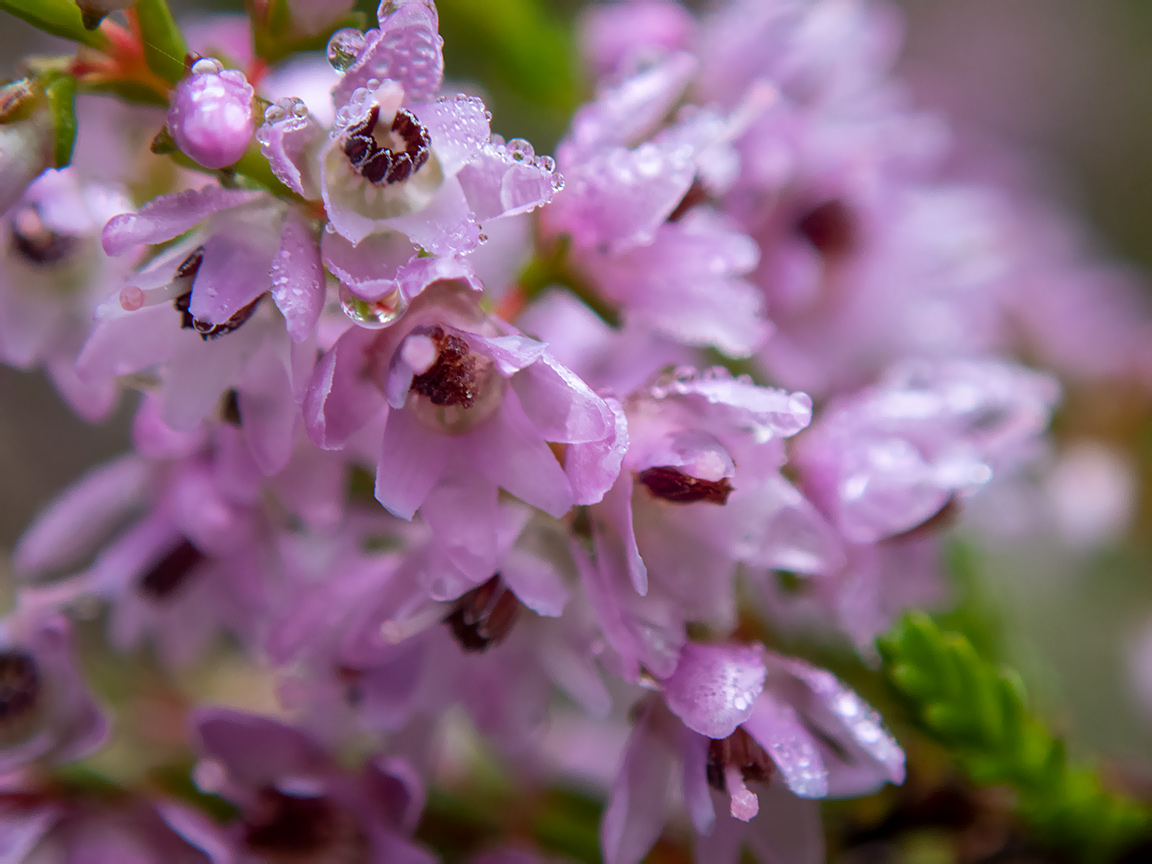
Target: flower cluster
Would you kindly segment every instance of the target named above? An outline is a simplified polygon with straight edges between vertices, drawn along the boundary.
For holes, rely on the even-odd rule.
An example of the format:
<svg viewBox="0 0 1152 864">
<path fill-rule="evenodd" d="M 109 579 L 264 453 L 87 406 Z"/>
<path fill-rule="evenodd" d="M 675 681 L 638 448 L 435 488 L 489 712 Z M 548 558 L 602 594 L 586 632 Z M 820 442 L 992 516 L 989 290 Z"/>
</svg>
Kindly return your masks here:
<svg viewBox="0 0 1152 864">
<path fill-rule="evenodd" d="M 442 44 L 433 0 L 383 0 L 376 28 L 332 33 L 324 56 L 271 66 L 224 20 L 191 27 L 184 76 L 166 89 L 167 111 L 82 92 L 75 103 L 80 133 L 70 165 L 44 170 L 34 112 L 0 118 L 1 189 L 20 187 L 4 216 L 0 270 L 0 360 L 43 369 L 82 417 L 105 418 L 125 389 L 140 390 L 130 455 L 91 471 L 37 518 L 14 552 L 20 595 L 0 638 L 0 858 L 105 861 L 435 861 L 415 835 L 429 787 L 460 771 L 462 735 L 493 749 L 525 785 L 574 776 L 608 793 L 599 839 L 606 864 L 638 863 L 664 833 L 688 826 L 700 862 L 737 862 L 745 845 L 769 861 L 822 862 L 818 798 L 862 796 L 905 777 L 904 753 L 873 709 L 837 677 L 786 648 L 817 639 L 871 655 L 871 642 L 905 608 L 943 602 L 942 531 L 983 506 L 983 489 L 1034 484 L 1060 386 L 1021 357 L 1063 371 L 1152 381 L 1150 322 L 1129 285 L 1036 217 L 1035 204 L 948 173 L 945 126 L 910 105 L 889 71 L 899 31 L 887 7 L 862 0 L 733 0 L 700 17 L 671 0 L 637 0 L 596 7 L 583 18 L 582 47 L 597 84 L 551 158 L 493 134 L 483 99 L 444 89 Z M 117 796 L 61 795 L 55 767 L 91 755 L 108 735 L 108 722 L 70 654 L 71 624 L 98 611 L 117 652 L 147 647 L 173 676 L 231 651 L 274 680 L 276 705 L 197 706 L 187 714 L 196 796 L 130 790 Z M 285 0 L 296 36 L 338 24 L 349 4 Z M 535 851 L 508 848 L 476 861 L 535 862 Z M 91 26 L 125 3 L 80 3 Z M 74 67 L 79 82 L 108 68 L 82 55 Z M 223 822 L 196 810 L 197 794 L 225 807 Z M 112 15 L 99 31 L 130 41 Z M 257 47 L 270 25 L 254 13 Z"/>
</svg>

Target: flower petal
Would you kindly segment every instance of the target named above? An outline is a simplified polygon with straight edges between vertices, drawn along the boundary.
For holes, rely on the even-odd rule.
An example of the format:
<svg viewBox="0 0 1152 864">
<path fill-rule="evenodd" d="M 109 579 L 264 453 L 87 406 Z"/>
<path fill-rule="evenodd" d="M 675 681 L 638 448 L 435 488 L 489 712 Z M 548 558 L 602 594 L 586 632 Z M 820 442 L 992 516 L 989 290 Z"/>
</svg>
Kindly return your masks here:
<svg viewBox="0 0 1152 864">
<path fill-rule="evenodd" d="M 273 260 L 270 274 L 272 298 L 286 320 L 288 331 L 294 342 L 300 342 L 313 335 L 325 301 L 326 282 L 320 257 L 320 249 L 312 232 L 294 211 L 289 211 L 282 229 L 279 255 Z"/>
<path fill-rule="evenodd" d="M 103 246 L 106 253 L 113 256 L 120 255 L 139 245 L 159 243 L 173 238 L 197 224 L 211 214 L 256 200 L 265 194 L 259 191 L 229 190 L 214 186 L 206 186 L 199 190 L 189 190 L 154 198 L 133 214 L 128 213 L 115 216 L 108 222 L 103 231 Z"/>
<path fill-rule="evenodd" d="M 439 91 L 443 73 L 442 39 L 438 34 L 438 18 L 434 5 L 426 0 L 388 0 L 380 4 L 379 15 L 380 29 L 369 31 L 364 46 L 333 91 L 333 99 L 338 106 L 347 103 L 357 88 L 368 86 L 369 81 L 393 80 L 401 83 L 409 101 L 423 101 Z"/>
<path fill-rule="evenodd" d="M 682 650 L 675 672 L 663 682 L 665 701 L 671 711 L 683 720 L 690 729 L 713 739 L 723 739 L 732 734 L 752 713 L 755 700 L 763 690 L 766 673 L 763 646 L 716 646 L 687 643 Z"/>
</svg>

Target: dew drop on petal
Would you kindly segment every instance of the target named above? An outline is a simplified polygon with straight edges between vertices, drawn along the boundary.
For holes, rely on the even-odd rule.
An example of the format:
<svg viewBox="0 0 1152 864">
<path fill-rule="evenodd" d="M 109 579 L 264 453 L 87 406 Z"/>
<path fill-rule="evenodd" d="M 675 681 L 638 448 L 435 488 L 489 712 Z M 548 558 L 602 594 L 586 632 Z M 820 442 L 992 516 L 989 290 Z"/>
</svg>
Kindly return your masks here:
<svg viewBox="0 0 1152 864">
<path fill-rule="evenodd" d="M 350 27 L 341 29 L 332 34 L 327 44 L 326 55 L 329 63 L 337 72 L 345 72 L 355 61 L 365 42 L 365 37 L 362 31 Z"/>
<path fill-rule="evenodd" d="M 408 301 L 398 289 L 385 296 L 373 301 L 365 300 L 355 295 L 342 284 L 340 290 L 341 308 L 348 317 L 359 325 L 368 329 L 383 329 L 401 318 L 407 309 Z"/>
<path fill-rule="evenodd" d="M 210 74 L 218 74 L 223 71 L 224 67 L 222 63 L 214 58 L 206 57 L 198 60 L 193 64 L 190 71 L 193 75 Z"/>
</svg>

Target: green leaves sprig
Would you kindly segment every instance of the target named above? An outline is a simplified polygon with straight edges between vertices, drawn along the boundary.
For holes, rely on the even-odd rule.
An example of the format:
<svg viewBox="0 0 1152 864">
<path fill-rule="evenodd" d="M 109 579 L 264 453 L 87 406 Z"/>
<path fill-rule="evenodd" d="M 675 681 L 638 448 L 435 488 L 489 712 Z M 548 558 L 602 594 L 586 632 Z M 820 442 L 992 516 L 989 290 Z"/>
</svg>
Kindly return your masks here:
<svg viewBox="0 0 1152 864">
<path fill-rule="evenodd" d="M 1104 861 L 1139 838 L 1152 834 L 1152 812 L 1144 805 L 1106 790 L 1095 768 L 1070 761 L 1063 742 L 1028 707 L 1023 683 L 1014 671 L 997 667 L 980 657 L 966 637 L 942 630 L 925 614 L 916 612 L 906 615 L 893 631 L 877 640 L 886 679 L 908 709 L 913 723 L 926 735 L 949 750 L 974 782 L 983 785 L 1007 785 L 1017 792 L 1017 811 L 1046 841 L 1083 861 Z"/>
</svg>

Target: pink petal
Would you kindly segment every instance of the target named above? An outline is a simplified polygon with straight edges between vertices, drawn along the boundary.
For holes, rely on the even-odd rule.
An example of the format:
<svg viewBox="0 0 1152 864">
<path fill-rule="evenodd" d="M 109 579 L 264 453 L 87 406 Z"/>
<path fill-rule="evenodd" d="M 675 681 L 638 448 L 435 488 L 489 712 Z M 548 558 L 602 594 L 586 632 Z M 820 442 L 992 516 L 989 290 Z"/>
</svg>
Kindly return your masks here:
<svg viewBox="0 0 1152 864">
<path fill-rule="evenodd" d="M 792 706 L 765 692 L 756 702 L 751 716 L 744 722 L 743 727 L 767 752 L 779 769 L 788 788 L 796 795 L 807 798 L 821 798 L 829 794 L 828 774 L 813 736 L 803 725 Z"/>
<path fill-rule="evenodd" d="M 600 440 L 572 443 L 566 449 L 564 467 L 573 487 L 577 505 L 588 505 L 597 503 L 603 499 L 616 481 L 629 446 L 629 437 L 626 417 L 621 403 L 613 398 L 605 398 L 604 402 L 612 412 L 614 421 L 611 432 Z M 638 591 L 641 584 L 646 588 L 646 578 L 638 580 Z M 628 482 L 630 496 L 631 478 Z M 641 561 L 639 570 L 644 569 Z"/>
<path fill-rule="evenodd" d="M 565 443 L 602 441 L 614 432 L 616 424 L 614 415 L 604 400 L 599 397 L 577 376 L 545 351 L 540 356 L 539 360 L 512 377 L 512 385 L 528 417 L 546 440 Z"/>
<path fill-rule="evenodd" d="M 482 100 L 476 97 L 459 94 L 452 97 L 444 97 L 435 102 L 411 106 L 411 110 L 428 131 L 433 151 L 445 176 L 449 177 L 457 175 L 465 165 L 473 161 L 491 136 L 489 117 Z"/>
<path fill-rule="evenodd" d="M 288 331 L 294 341 L 301 342 L 314 333 L 325 301 L 326 283 L 318 245 L 313 232 L 294 211 L 289 210 L 283 225 L 279 255 L 273 260 L 270 274 L 272 298 L 285 318 Z"/>
<path fill-rule="evenodd" d="M 352 435 L 360 429 L 385 406 L 384 398 L 373 382 L 364 375 L 365 356 L 376 336 L 374 332 L 358 328 L 350 328 L 321 358 L 314 369 L 304 401 L 305 426 L 311 440 L 318 446 L 328 450 L 341 448 Z"/>
<path fill-rule="evenodd" d="M 469 446 L 478 470 L 508 492 L 558 518 L 571 508 L 574 499 L 571 485 L 548 445 L 525 415 L 516 396 L 510 392 L 505 395 L 498 415 L 470 435 Z"/>
<path fill-rule="evenodd" d="M 766 674 L 763 646 L 717 646 L 688 643 L 683 647 L 676 671 L 663 682 L 665 704 L 691 729 L 714 740 L 726 738 L 751 716 L 756 698 L 763 690 Z"/>
<path fill-rule="evenodd" d="M 524 142 L 516 142 L 516 148 L 495 141 L 487 143 L 469 163 L 461 168 L 457 176 L 467 199 L 478 220 L 482 221 L 525 213 L 551 201 L 554 194 L 562 185 L 551 159 L 537 159 L 532 157 Z"/>
<path fill-rule="evenodd" d="M 375 491 L 377 500 L 390 512 L 403 519 L 411 519 L 423 503 L 436 482 L 452 468 L 452 452 L 456 442 L 450 437 L 431 432 L 405 410 L 394 410 L 389 414 L 377 467 Z"/>
<path fill-rule="evenodd" d="M 634 726 L 625 750 L 623 761 L 612 787 L 600 831 L 601 847 L 605 864 L 637 864 L 644 857 L 661 834 L 669 805 L 669 792 L 675 781 L 675 757 L 648 718 L 654 711 L 650 706 Z"/>
<path fill-rule="evenodd" d="M 380 5 L 380 30 L 368 31 L 366 43 L 353 65 L 346 70 L 344 77 L 333 90 L 333 100 L 338 105 L 347 104 L 356 88 L 368 86 L 370 80 L 383 81 L 387 79 L 399 82 L 403 86 L 408 101 L 424 101 L 439 91 L 443 72 L 442 40 L 438 33 L 438 19 L 434 5 L 426 0 L 390 0 Z"/>
<path fill-rule="evenodd" d="M 457 178 L 446 178 L 440 190 L 424 209 L 410 214 L 377 221 L 379 227 L 403 232 L 416 244 L 425 250 L 440 256 L 468 253 L 479 245 L 479 227 Z M 352 240 L 360 239 L 343 230 L 337 224 L 337 230 Z M 332 214 L 333 223 L 336 223 L 336 214 Z"/>
<path fill-rule="evenodd" d="M 541 616 L 556 617 L 561 615 L 569 597 L 569 591 L 557 568 L 551 563 L 519 550 L 514 550 L 501 565 L 500 571 L 503 579 L 522 603 Z"/>
<path fill-rule="evenodd" d="M 215 186 L 206 186 L 199 190 L 189 190 L 154 198 L 134 214 L 121 214 L 112 218 L 105 227 L 103 233 L 103 246 L 106 253 L 113 256 L 122 254 L 139 245 L 159 243 L 173 238 L 194 226 L 211 214 L 256 200 L 264 194 L 258 191 L 228 190 Z"/>
<path fill-rule="evenodd" d="M 254 355 L 245 368 L 240 380 L 238 403 L 245 440 L 260 471 L 267 476 L 274 476 L 284 469 L 292 454 L 299 425 L 302 418 L 293 390 L 288 364 L 288 345 L 265 344 L 265 348 Z"/>
<path fill-rule="evenodd" d="M 266 226 L 254 224 L 247 229 L 238 225 L 231 231 L 215 233 L 207 239 L 203 246 L 203 259 L 197 272 L 189 306 L 189 313 L 196 319 L 216 325 L 224 324 L 230 317 L 270 288 L 269 275 L 274 258 L 275 238 Z"/>
<path fill-rule="evenodd" d="M 366 300 L 375 300 L 397 287 L 395 280 L 399 278 L 401 268 L 416 256 L 418 249 L 405 235 L 397 231 L 383 231 L 368 236 L 354 245 L 337 233 L 325 232 L 322 241 L 324 263 L 341 282 L 353 289 L 354 293 Z M 366 292 L 360 286 L 372 285 L 372 291 Z"/>
<path fill-rule="evenodd" d="M 14 551 L 14 566 L 21 575 L 36 575 L 76 563 L 98 541 L 120 521 L 130 508 L 140 503 L 149 477 L 148 467 L 141 459 L 130 455 L 93 469 L 62 493 L 48 508 L 44 510 L 22 535 Z"/>
<path fill-rule="evenodd" d="M 256 132 L 257 139 L 261 144 L 261 150 L 275 175 L 287 186 L 301 196 L 313 200 L 320 197 L 319 186 L 315 174 L 318 164 L 318 153 L 326 137 L 323 129 L 299 99 L 289 97 L 281 100 L 266 110 L 264 123 Z"/>
</svg>

